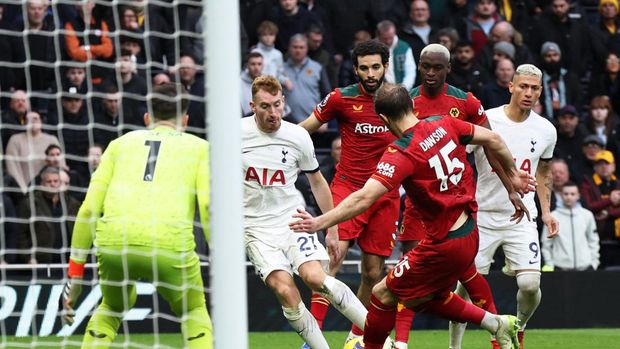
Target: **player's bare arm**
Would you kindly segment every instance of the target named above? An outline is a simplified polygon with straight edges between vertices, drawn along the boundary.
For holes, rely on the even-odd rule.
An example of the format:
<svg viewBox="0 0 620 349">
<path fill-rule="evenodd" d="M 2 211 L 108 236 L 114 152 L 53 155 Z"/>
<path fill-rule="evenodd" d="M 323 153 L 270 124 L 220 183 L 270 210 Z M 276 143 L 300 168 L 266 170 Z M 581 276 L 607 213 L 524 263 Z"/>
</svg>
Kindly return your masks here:
<svg viewBox="0 0 620 349">
<path fill-rule="evenodd" d="M 491 154 L 492 157 L 496 159 L 499 168 L 509 180 L 512 187 L 518 188 L 528 186 L 530 182 L 529 175 L 525 178 L 521 177 L 514 163 L 512 155 L 500 135 L 486 128 L 474 125 L 474 135 L 471 143 L 484 146 L 485 153 Z M 511 217 L 512 221 L 520 222 L 524 215 L 531 221 L 531 218 L 528 210 L 522 203 L 519 205 L 520 200 L 516 191 L 511 191 L 508 196 L 515 207 L 515 212 Z"/>
<path fill-rule="evenodd" d="M 377 180 L 370 178 L 366 183 L 363 188 L 350 195 L 331 211 L 327 212 L 320 216 L 316 217 L 312 217 L 309 213 L 302 211 L 292 217 L 300 219 L 289 224 L 289 227 L 296 232 L 310 232 L 317 231 L 350 219 L 365 211 L 377 200 L 383 195 L 388 192 L 387 188 Z"/>
<path fill-rule="evenodd" d="M 536 179 L 543 184 L 539 186 L 536 191 L 541 205 L 541 217 L 548 230 L 548 237 L 551 238 L 555 237 L 559 232 L 559 223 L 556 218 L 553 217 L 550 212 L 550 205 L 553 182 L 551 172 L 551 161 L 549 160 L 540 159 L 536 173 Z"/>
<path fill-rule="evenodd" d="M 300 126 L 307 130 L 309 134 L 312 134 L 318 130 L 323 124 L 318 119 L 314 113 L 315 112 L 312 112 L 309 117 L 298 124 Z"/>
<path fill-rule="evenodd" d="M 306 174 L 310 184 L 312 192 L 316 200 L 318 205 L 322 212 L 327 212 L 333 209 L 333 200 L 329 186 L 327 182 L 319 170 L 315 172 Z M 327 229 L 325 238 L 328 251 L 331 259 L 335 261 L 339 259 L 340 255 L 339 242 L 339 237 L 337 225 L 333 225 Z"/>
</svg>

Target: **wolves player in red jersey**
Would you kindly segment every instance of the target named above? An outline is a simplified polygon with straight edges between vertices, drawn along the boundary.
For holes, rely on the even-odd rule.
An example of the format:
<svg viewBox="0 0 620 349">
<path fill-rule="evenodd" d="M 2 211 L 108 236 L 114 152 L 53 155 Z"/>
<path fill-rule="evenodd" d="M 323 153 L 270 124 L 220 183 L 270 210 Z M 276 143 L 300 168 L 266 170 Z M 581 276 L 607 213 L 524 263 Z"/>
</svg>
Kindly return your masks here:
<svg viewBox="0 0 620 349">
<path fill-rule="evenodd" d="M 365 329 L 364 340 L 367 349 L 382 348 L 385 339 L 394 327 L 397 302 L 408 307 L 460 322 L 473 321 L 496 336 L 502 349 L 518 348 L 517 330 L 518 326 L 516 317 L 508 315 L 494 315 L 465 301 L 450 291 L 455 282 L 472 266 L 477 252 L 478 232 L 475 219 L 477 207 L 473 172 L 466 158 L 466 144 L 480 144 L 493 154 L 515 188 L 527 187 L 529 178 L 520 176 L 509 152 L 500 136 L 487 129 L 447 117 L 437 116 L 420 121 L 415 117 L 407 91 L 402 87 L 384 83 L 375 96 L 375 109 L 391 132 L 399 138 L 387 148 L 374 173 L 362 188 L 349 196 L 334 209 L 316 218 L 303 211 L 293 216 L 301 219 L 289 224 L 292 230 L 298 232 L 311 232 L 344 221 L 364 211 L 385 194 L 395 190 L 402 184 L 413 204 L 417 205 L 426 236 L 415 249 L 408 252 L 388 275 L 373 288 Z M 526 212 L 516 206 L 512 220 L 520 220 Z"/>
<path fill-rule="evenodd" d="M 343 88 L 335 89 L 316 107 L 311 115 L 300 124 L 311 133 L 317 130 L 321 125 L 333 119 L 337 120 L 342 140 L 342 153 L 331 188 L 333 199 L 335 205 L 360 188 L 373 173 L 384 150 L 395 138 L 374 111 L 373 96 L 376 90 L 382 85 L 389 60 L 389 50 L 385 45 L 377 41 L 366 41 L 355 46 L 352 52 L 352 59 L 356 73 L 360 82 Z M 362 252 L 361 283 L 357 294 L 362 303 L 368 305 L 372 288 L 381 278 L 385 258 L 389 256 L 393 248 L 400 204 L 397 190 L 383 197 L 362 214 L 339 225 L 339 240 L 340 258 L 330 261 L 330 275 L 334 276 L 340 267 L 349 247 L 356 240 Z M 314 294 L 311 305 L 311 311 L 319 323 L 323 322 L 329 303 L 324 297 Z M 353 326 L 349 338 L 364 334 L 360 328 Z"/>
<path fill-rule="evenodd" d="M 446 83 L 446 77 L 450 70 L 450 53 L 444 46 L 437 44 L 430 44 L 422 50 L 420 58 L 419 68 L 422 84 L 410 91 L 410 95 L 414 102 L 415 114 L 417 118 L 421 120 L 431 116 L 443 116 L 463 120 L 489 129 L 487 117 L 480 102 L 471 92 L 467 93 Z M 426 233 L 417 209 L 406 197 L 403 219 L 400 233 L 398 237 L 402 244 L 403 254 L 414 248 L 424 237 Z M 485 279 L 473 267 L 461 278 L 461 283 L 467 287 L 473 303 L 493 313 L 497 313 L 489 286 Z M 395 332 L 395 345 L 397 349 L 407 348 L 409 333 L 414 314 L 411 309 L 400 306 L 397 314 Z M 524 208 L 518 196 L 514 194 L 510 196 L 514 204 Z M 509 183 L 504 179 L 508 189 L 512 190 Z"/>
</svg>

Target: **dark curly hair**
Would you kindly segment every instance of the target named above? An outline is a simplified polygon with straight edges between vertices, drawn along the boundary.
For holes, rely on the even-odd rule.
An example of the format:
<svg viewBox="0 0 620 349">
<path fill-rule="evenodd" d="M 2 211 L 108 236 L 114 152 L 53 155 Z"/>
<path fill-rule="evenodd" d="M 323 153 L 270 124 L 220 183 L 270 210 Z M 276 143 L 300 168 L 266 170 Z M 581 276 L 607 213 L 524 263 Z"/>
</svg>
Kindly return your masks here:
<svg viewBox="0 0 620 349">
<path fill-rule="evenodd" d="M 378 54 L 381 55 L 382 64 L 387 64 L 389 60 L 389 48 L 384 44 L 376 40 L 369 40 L 358 44 L 354 47 L 351 56 L 354 67 L 358 67 L 358 57 Z"/>
</svg>

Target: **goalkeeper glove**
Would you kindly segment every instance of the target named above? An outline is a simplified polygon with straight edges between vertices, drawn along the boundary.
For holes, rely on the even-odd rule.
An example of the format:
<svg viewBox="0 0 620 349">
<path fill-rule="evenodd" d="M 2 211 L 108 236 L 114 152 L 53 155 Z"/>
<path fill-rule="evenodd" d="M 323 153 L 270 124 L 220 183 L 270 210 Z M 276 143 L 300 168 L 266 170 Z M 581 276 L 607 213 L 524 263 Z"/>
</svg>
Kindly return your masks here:
<svg viewBox="0 0 620 349">
<path fill-rule="evenodd" d="M 63 319 L 67 324 L 72 325 L 74 322 L 75 311 L 76 305 L 82 290 L 82 283 L 84 271 L 84 264 L 77 263 L 70 259 L 68 274 L 68 279 L 63 290 L 63 308 L 64 310 Z"/>
</svg>

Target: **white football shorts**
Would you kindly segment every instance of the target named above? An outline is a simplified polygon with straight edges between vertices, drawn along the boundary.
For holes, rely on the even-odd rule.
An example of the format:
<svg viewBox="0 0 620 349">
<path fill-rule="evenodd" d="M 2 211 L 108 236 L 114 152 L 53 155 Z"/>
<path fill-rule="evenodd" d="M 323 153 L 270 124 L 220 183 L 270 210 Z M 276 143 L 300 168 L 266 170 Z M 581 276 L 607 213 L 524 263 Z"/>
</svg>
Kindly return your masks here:
<svg viewBox="0 0 620 349">
<path fill-rule="evenodd" d="M 246 235 L 245 244 L 247 256 L 255 267 L 256 271 L 264 282 L 270 273 L 276 270 L 284 270 L 293 276 L 293 273 L 298 274 L 298 268 L 303 264 L 307 262 L 316 260 L 321 262 L 323 269 L 327 272 L 329 265 L 329 257 L 325 248 L 319 240 L 317 234 L 303 233 L 294 233 L 287 226 L 279 228 L 282 233 L 284 228 L 288 233 L 284 234 L 280 233 L 281 239 L 261 239 L 257 237 L 263 234 L 253 229 L 246 229 Z M 249 235 L 248 230 L 253 230 Z M 260 229 L 264 232 L 264 228 Z"/>
<path fill-rule="evenodd" d="M 523 221 L 508 228 L 500 229 L 492 229 L 479 226 L 479 233 L 480 239 L 479 246 L 479 250 L 475 260 L 476 267 L 479 273 L 484 274 L 488 274 L 495 253 L 498 247 L 502 246 L 506 259 L 506 267 L 504 272 L 509 275 L 514 275 L 514 271 L 528 269 L 540 270 L 541 256 L 539 237 L 537 229 L 536 222 Z"/>
</svg>

